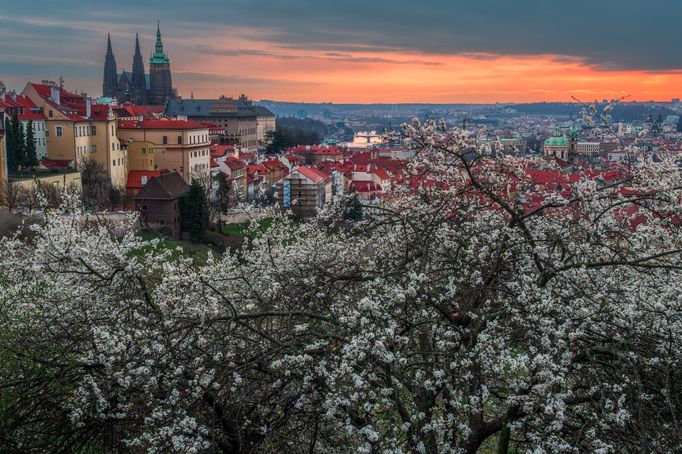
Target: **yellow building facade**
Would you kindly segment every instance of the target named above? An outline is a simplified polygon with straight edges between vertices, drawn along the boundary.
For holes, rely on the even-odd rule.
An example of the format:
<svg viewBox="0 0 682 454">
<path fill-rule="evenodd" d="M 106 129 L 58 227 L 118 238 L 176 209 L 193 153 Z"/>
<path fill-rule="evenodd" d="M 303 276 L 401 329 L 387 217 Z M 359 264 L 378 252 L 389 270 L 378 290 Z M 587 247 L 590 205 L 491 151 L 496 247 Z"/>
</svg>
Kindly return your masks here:
<svg viewBox="0 0 682 454">
<path fill-rule="evenodd" d="M 204 178 L 210 176 L 210 141 L 208 128 L 195 121 L 158 119 L 140 120 L 123 120 L 119 122 L 119 139 L 128 143 L 139 142 L 147 142 L 155 145 L 154 158 L 156 169 L 167 169 L 171 171 L 176 171 L 189 183 L 194 178 Z"/>
<path fill-rule="evenodd" d="M 128 170 L 131 171 L 135 170 L 144 171 L 149 171 L 156 170 L 157 167 L 155 159 L 155 148 L 157 147 L 154 143 L 145 141 L 134 141 L 126 143 L 128 162 Z"/>
<path fill-rule="evenodd" d="M 126 153 L 118 140 L 116 116 L 108 105 L 93 105 L 89 99 L 69 93 L 58 87 L 28 83 L 23 92 L 38 108 L 42 108 L 46 118 L 46 143 L 48 159 L 71 161 L 77 168 L 86 160 L 93 160 L 101 164 L 110 178 L 113 186 L 125 187 L 127 174 Z"/>
</svg>

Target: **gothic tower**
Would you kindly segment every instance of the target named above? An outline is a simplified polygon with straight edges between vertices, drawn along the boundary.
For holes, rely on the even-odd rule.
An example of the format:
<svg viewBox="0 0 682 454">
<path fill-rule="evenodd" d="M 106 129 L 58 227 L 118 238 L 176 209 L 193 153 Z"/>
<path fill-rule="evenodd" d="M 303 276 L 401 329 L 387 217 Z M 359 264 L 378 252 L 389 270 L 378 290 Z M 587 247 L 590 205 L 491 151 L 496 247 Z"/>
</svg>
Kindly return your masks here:
<svg viewBox="0 0 682 454">
<path fill-rule="evenodd" d="M 108 33 L 108 38 L 107 51 L 105 61 L 103 79 L 103 96 L 108 97 L 115 97 L 117 88 L 117 71 L 115 58 L 113 54 L 110 37 Z"/>
<path fill-rule="evenodd" d="M 148 101 L 151 104 L 163 104 L 169 99 L 174 97 L 174 91 L 172 87 L 170 64 L 168 56 L 164 53 L 159 24 L 157 22 L 157 34 L 156 38 L 155 49 L 150 59 L 150 87 Z"/>
<path fill-rule="evenodd" d="M 142 56 L 140 48 L 138 35 L 136 33 L 136 38 L 135 51 L 132 69 L 132 77 L 131 98 L 134 103 L 140 105 L 146 104 L 147 92 L 146 78 Z"/>
</svg>

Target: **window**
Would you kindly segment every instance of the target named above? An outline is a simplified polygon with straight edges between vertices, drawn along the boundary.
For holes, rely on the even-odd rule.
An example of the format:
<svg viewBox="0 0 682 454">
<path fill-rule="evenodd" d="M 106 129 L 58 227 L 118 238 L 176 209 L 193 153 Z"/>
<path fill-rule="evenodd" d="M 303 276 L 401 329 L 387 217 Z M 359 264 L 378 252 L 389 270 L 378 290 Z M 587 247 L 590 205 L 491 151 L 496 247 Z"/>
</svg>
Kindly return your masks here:
<svg viewBox="0 0 682 454">
<path fill-rule="evenodd" d="M 92 125 L 90 129 L 91 129 L 91 135 L 94 136 L 96 135 L 96 126 Z"/>
<path fill-rule="evenodd" d="M 177 136 L 177 142 L 178 144 L 182 144 L 182 136 Z"/>
<path fill-rule="evenodd" d="M 112 160 L 112 166 L 116 166 L 116 160 L 114 160 L 116 159 Z"/>
<path fill-rule="evenodd" d="M 163 136 L 162 139 L 163 144 L 167 144 L 168 142 L 168 138 L 167 136 Z"/>
<path fill-rule="evenodd" d="M 111 134 L 113 137 L 114 133 L 114 125 L 111 125 Z"/>
<path fill-rule="evenodd" d="M 147 211 L 148 207 L 146 204 L 142 204 L 141 206 L 141 210 L 143 211 Z"/>
<path fill-rule="evenodd" d="M 112 143 L 111 147 L 113 152 L 114 150 L 115 152 L 115 143 Z"/>
<path fill-rule="evenodd" d="M 96 145 L 92 144 L 94 145 L 91 145 L 91 153 L 96 153 Z"/>
<path fill-rule="evenodd" d="M 61 126 L 57 126 L 56 129 L 56 136 L 58 137 L 62 137 L 63 135 L 63 130 Z"/>
<path fill-rule="evenodd" d="M 51 119 L 53 116 L 53 111 L 51 110 L 48 111 L 48 115 Z"/>
</svg>

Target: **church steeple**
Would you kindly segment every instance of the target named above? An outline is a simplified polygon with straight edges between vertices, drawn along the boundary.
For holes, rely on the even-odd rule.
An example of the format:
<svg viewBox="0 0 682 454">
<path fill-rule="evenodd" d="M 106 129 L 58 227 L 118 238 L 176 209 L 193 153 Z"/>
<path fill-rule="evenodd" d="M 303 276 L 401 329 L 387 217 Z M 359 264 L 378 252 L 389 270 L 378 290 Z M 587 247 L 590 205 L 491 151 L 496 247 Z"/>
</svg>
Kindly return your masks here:
<svg viewBox="0 0 682 454">
<path fill-rule="evenodd" d="M 157 20 L 157 28 L 155 48 L 150 59 L 150 66 L 149 70 L 150 80 L 150 88 L 147 101 L 151 104 L 162 105 L 168 100 L 175 97 L 175 91 L 172 85 L 172 77 L 170 67 L 170 62 L 167 54 L 165 54 L 161 37 L 160 26 Z"/>
<path fill-rule="evenodd" d="M 132 68 L 132 91 L 135 103 L 140 104 L 146 104 L 146 90 L 147 88 L 143 58 L 140 50 L 139 37 L 136 33 L 135 53 Z"/>
<path fill-rule="evenodd" d="M 169 64 L 169 58 L 164 52 L 160 29 L 160 24 L 157 20 L 157 30 L 156 37 L 155 50 L 150 59 L 150 64 Z"/>
<path fill-rule="evenodd" d="M 115 58 L 112 49 L 110 35 L 108 32 L 107 37 L 107 53 L 106 51 L 103 79 L 103 96 L 110 97 L 115 97 L 117 86 L 117 71 Z"/>
</svg>

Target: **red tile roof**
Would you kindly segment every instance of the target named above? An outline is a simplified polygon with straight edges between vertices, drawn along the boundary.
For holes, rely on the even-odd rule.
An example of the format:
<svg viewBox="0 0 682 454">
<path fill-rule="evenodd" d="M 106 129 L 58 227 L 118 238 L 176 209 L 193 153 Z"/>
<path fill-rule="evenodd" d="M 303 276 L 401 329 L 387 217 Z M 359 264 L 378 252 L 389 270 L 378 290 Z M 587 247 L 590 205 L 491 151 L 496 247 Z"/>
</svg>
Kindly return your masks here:
<svg viewBox="0 0 682 454">
<path fill-rule="evenodd" d="M 150 181 L 154 177 L 156 177 L 168 171 L 156 170 L 147 171 L 143 170 L 132 170 L 128 172 L 128 175 L 126 187 L 129 189 L 140 189 L 145 186 L 148 181 Z"/>
<path fill-rule="evenodd" d="M 367 181 L 354 181 L 351 183 L 350 190 L 353 191 L 362 193 L 373 192 L 382 192 L 382 187 L 378 184 L 373 182 Z"/>
<path fill-rule="evenodd" d="M 329 176 L 318 170 L 314 168 L 310 167 L 301 166 L 296 169 L 299 173 L 312 181 L 317 184 L 330 180 Z"/>
<path fill-rule="evenodd" d="M 157 129 L 162 130 L 166 129 L 171 130 L 182 130 L 205 129 L 207 128 L 200 123 L 192 120 L 152 119 L 148 118 L 143 118 L 141 122 L 139 119 L 125 120 L 119 120 L 119 129 Z"/>
<path fill-rule="evenodd" d="M 226 165 L 233 171 L 245 168 L 246 167 L 246 163 L 245 163 L 239 159 L 234 157 L 228 157 L 225 161 Z"/>
</svg>

